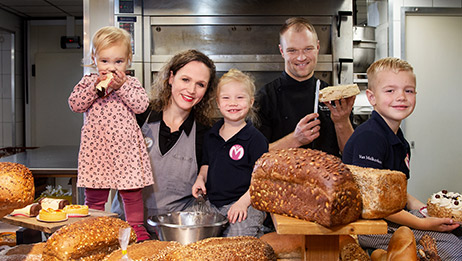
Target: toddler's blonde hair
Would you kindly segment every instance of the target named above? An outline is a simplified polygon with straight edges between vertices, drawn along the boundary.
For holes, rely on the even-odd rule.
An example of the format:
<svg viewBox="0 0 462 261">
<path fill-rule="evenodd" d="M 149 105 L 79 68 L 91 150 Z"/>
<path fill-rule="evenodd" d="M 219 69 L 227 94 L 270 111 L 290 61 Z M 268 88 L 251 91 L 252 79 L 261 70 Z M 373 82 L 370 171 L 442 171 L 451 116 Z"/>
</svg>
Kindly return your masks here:
<svg viewBox="0 0 462 261">
<path fill-rule="evenodd" d="M 126 52 L 128 59 L 128 65 L 130 65 L 132 60 L 133 53 L 132 52 L 131 40 L 131 36 L 126 30 L 112 26 L 107 26 L 98 30 L 94 35 L 92 39 L 91 54 L 92 59 L 91 60 L 91 66 L 95 67 L 94 58 L 98 52 L 111 46 L 116 44 L 120 44 L 126 47 Z"/>
</svg>

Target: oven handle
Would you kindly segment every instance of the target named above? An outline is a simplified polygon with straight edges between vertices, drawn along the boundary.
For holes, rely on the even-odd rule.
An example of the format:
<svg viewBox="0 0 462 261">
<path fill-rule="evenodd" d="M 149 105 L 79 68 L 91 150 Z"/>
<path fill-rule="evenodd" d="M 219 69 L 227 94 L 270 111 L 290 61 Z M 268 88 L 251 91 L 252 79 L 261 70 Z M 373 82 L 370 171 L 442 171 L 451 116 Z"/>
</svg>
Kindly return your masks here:
<svg viewBox="0 0 462 261">
<path fill-rule="evenodd" d="M 345 16 L 352 16 L 352 11 L 338 11 L 337 22 L 337 34 L 339 38 L 340 36 L 340 30 L 342 18 L 343 16 L 347 17 Z"/>
</svg>

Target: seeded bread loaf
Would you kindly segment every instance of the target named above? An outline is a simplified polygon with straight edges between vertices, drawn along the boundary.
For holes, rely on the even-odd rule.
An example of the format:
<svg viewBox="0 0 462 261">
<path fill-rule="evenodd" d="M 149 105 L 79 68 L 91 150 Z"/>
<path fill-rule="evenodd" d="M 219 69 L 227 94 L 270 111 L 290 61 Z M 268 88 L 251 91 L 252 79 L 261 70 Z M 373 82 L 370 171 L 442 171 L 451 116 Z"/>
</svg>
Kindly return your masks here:
<svg viewBox="0 0 462 261">
<path fill-rule="evenodd" d="M 271 246 L 267 243 L 257 238 L 248 236 L 239 236 L 237 237 L 228 237 L 224 238 L 214 237 L 201 240 L 175 249 L 168 254 L 165 260 L 176 260 L 189 261 L 206 260 L 243 260 L 247 261 L 260 260 L 272 260 L 276 261 L 276 256 Z"/>
<path fill-rule="evenodd" d="M 44 261 L 53 260 L 102 260 L 108 254 L 120 247 L 119 240 L 119 229 L 130 227 L 130 225 L 121 219 L 110 217 L 90 217 L 65 226 L 52 234 L 46 242 L 42 257 Z M 136 235 L 132 228 L 130 238 L 130 243 L 136 242 Z"/>
<path fill-rule="evenodd" d="M 10 213 L 15 209 L 22 208 L 32 203 L 34 199 L 35 189 L 33 176 L 29 169 L 23 165 L 15 163 L 5 162 L 0 162 L 0 218 Z"/>
<path fill-rule="evenodd" d="M 365 219 L 380 219 L 397 212 L 403 209 L 407 202 L 407 179 L 405 174 L 399 171 L 395 171 L 382 169 L 365 168 L 351 165 L 347 165 L 352 173 L 355 180 L 359 187 L 362 197 L 363 208 L 361 217 Z"/>
<path fill-rule="evenodd" d="M 183 246 L 181 243 L 174 241 L 165 241 L 153 240 L 149 240 L 141 243 L 134 244 L 127 246 L 127 255 L 131 260 L 142 261 L 140 260 L 146 261 L 165 260 L 167 254 L 172 251 Z M 105 257 L 103 261 L 119 261 L 124 256 L 122 249 L 118 249 Z"/>
<path fill-rule="evenodd" d="M 252 206 L 257 209 L 268 212 L 276 213 L 316 222 L 324 226 L 329 227 L 350 223 L 358 219 L 362 210 L 361 196 L 358 188 L 349 169 L 336 157 L 320 151 L 308 149 L 295 148 L 284 150 L 276 150 L 266 153 L 256 162 L 251 182 L 250 191 Z"/>
</svg>

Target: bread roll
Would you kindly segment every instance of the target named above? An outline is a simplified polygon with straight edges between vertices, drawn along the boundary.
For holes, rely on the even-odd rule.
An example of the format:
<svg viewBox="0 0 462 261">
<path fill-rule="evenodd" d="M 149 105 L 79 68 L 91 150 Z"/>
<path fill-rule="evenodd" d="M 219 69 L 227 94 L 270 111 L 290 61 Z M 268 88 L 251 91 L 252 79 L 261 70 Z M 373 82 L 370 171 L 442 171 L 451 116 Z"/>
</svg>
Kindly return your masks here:
<svg viewBox="0 0 462 261">
<path fill-rule="evenodd" d="M 134 244 L 127 246 L 127 255 L 131 260 L 136 261 L 146 261 L 165 260 L 167 254 L 175 249 L 182 247 L 181 243 L 174 241 L 167 241 L 150 240 L 140 243 Z M 122 259 L 123 254 L 121 249 L 118 249 L 105 257 L 103 260 L 106 261 L 118 261 Z"/>
<path fill-rule="evenodd" d="M 361 217 L 365 219 L 380 219 L 397 212 L 403 209 L 407 202 L 407 181 L 406 176 L 404 173 L 397 171 L 358 167 L 359 166 L 347 165 L 353 175 L 354 179 L 358 185 L 361 193 L 363 209 L 362 210 Z"/>
<path fill-rule="evenodd" d="M 302 260 L 304 256 L 305 248 L 305 235 L 282 235 L 275 232 L 271 232 L 263 235 L 260 239 L 269 244 L 273 249 L 276 255 L 277 259 L 298 259 Z"/>
<path fill-rule="evenodd" d="M 130 227 L 130 225 L 121 219 L 110 217 L 90 217 L 65 226 L 53 233 L 47 241 L 44 249 L 43 258 L 44 261 L 51 260 L 102 260 L 108 254 L 120 247 L 118 238 L 119 236 L 119 229 Z M 132 228 L 130 238 L 130 243 L 136 242 L 136 234 Z"/>
<path fill-rule="evenodd" d="M 387 260 L 396 260 L 417 261 L 417 254 L 416 243 L 414 235 L 410 228 L 405 226 L 401 226 L 394 232 L 388 246 L 387 251 Z"/>
<path fill-rule="evenodd" d="M 359 218 L 362 210 L 361 196 L 358 188 L 349 169 L 336 157 L 317 150 L 294 148 L 292 149 L 271 151 L 262 155 L 255 165 L 251 182 L 250 191 L 252 206 L 257 209 L 315 222 L 327 227 L 345 224 L 355 221 Z"/>
<path fill-rule="evenodd" d="M 373 251 L 371 255 L 371 260 L 374 261 L 386 261 L 387 259 L 387 251 L 383 249 L 377 249 Z"/>
<path fill-rule="evenodd" d="M 180 248 L 175 249 L 168 254 L 165 260 L 180 260 L 184 261 L 189 260 L 193 261 L 202 260 L 244 260 L 248 261 L 259 260 L 276 260 L 275 254 L 271 246 L 267 243 L 257 238 L 248 236 L 241 236 L 237 237 L 232 237 L 220 238 L 216 237 L 212 238 L 208 238 L 197 242 L 191 243 Z"/>
<path fill-rule="evenodd" d="M 32 203 L 34 199 L 35 191 L 34 181 L 33 176 L 29 169 L 23 165 L 16 163 L 4 162 L 0 162 L 0 218 L 10 213 L 15 209 L 22 208 Z"/>
<path fill-rule="evenodd" d="M 360 93 L 360 91 L 357 84 L 349 84 L 351 85 L 346 85 L 330 86 L 320 90 L 319 93 L 319 101 L 322 102 L 326 102 L 330 101 L 339 100 L 343 98 L 347 98 L 353 96 L 354 96 Z"/>
</svg>

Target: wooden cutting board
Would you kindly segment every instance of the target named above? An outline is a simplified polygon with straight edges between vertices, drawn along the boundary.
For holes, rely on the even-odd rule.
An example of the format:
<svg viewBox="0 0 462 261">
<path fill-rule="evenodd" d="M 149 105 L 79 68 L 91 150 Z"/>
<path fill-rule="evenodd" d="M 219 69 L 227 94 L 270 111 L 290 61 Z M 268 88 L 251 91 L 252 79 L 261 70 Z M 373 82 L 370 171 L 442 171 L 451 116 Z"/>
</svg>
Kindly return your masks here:
<svg viewBox="0 0 462 261">
<path fill-rule="evenodd" d="M 308 221 L 276 214 L 272 213 L 272 218 L 276 229 L 279 234 L 292 234 L 315 235 L 339 235 L 358 234 L 356 235 L 365 234 L 387 234 L 387 223 L 383 220 L 367 220 L 361 219 L 351 223 L 344 225 L 328 228 L 313 222 Z"/>
<path fill-rule="evenodd" d="M 10 224 L 40 231 L 47 233 L 52 233 L 56 231 L 60 228 L 64 226 L 86 218 L 92 217 L 96 217 L 107 216 L 117 217 L 117 213 L 111 213 L 93 209 L 89 209 L 89 216 L 85 217 L 78 217 L 68 218 L 68 220 L 61 222 L 46 222 L 38 221 L 35 217 L 13 216 L 7 215 L 1 219 L 2 222 Z"/>
</svg>

